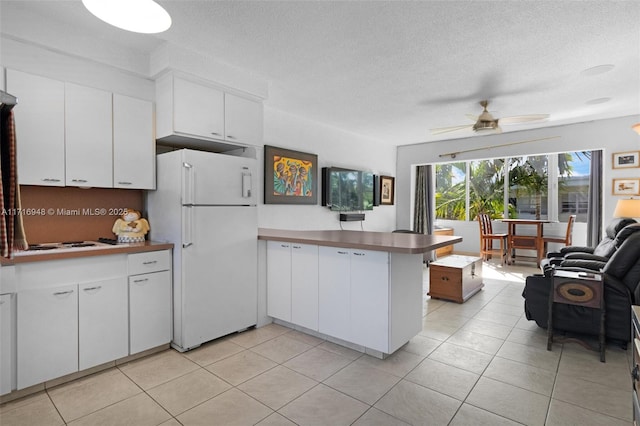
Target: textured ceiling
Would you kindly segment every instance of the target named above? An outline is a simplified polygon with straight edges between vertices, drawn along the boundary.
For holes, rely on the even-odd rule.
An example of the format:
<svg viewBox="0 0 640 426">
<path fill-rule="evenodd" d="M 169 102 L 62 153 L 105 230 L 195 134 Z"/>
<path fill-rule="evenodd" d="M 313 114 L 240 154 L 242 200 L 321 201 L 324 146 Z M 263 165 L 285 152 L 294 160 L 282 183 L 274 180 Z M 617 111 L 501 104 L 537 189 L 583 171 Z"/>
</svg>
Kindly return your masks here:
<svg viewBox="0 0 640 426">
<path fill-rule="evenodd" d="M 497 117 L 544 113 L 552 115 L 546 122 L 502 127 L 508 131 L 640 114 L 640 2 L 636 1 L 410 1 L 179 1 L 159 1 L 173 17 L 172 29 L 159 35 L 138 35 L 111 28 L 85 11 L 80 1 L 1 1 L 2 23 L 8 23 L 12 14 L 67 25 L 74 37 L 91 36 L 147 54 L 164 40 L 247 70 L 270 81 L 269 107 L 280 109 L 394 145 L 400 145 L 473 135 L 470 129 L 432 137 L 428 129 L 471 123 L 465 114 L 480 114 L 479 100 L 490 99 L 490 111 Z M 588 76 L 583 70 L 605 64 L 615 65 L 610 72 Z M 608 102 L 596 101 L 608 97 Z"/>
</svg>

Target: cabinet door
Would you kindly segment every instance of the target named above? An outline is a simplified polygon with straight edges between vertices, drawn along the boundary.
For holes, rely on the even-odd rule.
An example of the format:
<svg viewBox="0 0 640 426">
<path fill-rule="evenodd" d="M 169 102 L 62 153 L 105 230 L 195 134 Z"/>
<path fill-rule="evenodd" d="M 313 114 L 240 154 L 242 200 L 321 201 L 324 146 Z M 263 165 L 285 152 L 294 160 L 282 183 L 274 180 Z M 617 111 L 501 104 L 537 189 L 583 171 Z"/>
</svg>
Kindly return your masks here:
<svg viewBox="0 0 640 426">
<path fill-rule="evenodd" d="M 174 131 L 181 133 L 215 139 L 224 139 L 224 93 L 217 89 L 182 79 L 174 76 L 173 99 L 173 111 Z"/>
<path fill-rule="evenodd" d="M 13 384 L 15 355 L 15 345 L 14 340 L 15 332 L 14 309 L 13 304 L 14 298 L 13 294 L 0 295 L 0 396 L 11 392 Z"/>
<path fill-rule="evenodd" d="M 169 271 L 164 271 L 129 277 L 129 325 L 130 355 L 171 342 L 171 279 Z"/>
<path fill-rule="evenodd" d="M 318 273 L 318 246 L 314 245 L 300 244 L 292 244 L 291 257 L 291 322 L 312 330 L 318 331 L 318 282 L 319 278 Z"/>
<path fill-rule="evenodd" d="M 225 102 L 225 139 L 232 142 L 237 142 L 247 144 L 258 145 L 262 143 L 263 135 L 263 108 L 262 103 L 243 98 L 230 94 L 226 93 L 224 98 Z"/>
<path fill-rule="evenodd" d="M 20 184 L 29 185 L 65 186 L 65 155 L 64 104 L 65 94 L 63 82 L 7 69 L 7 90 L 19 99 L 19 105 L 14 108 L 14 113 L 17 136 L 17 144 L 18 178 Z"/>
<path fill-rule="evenodd" d="M 351 276 L 350 299 L 351 315 L 350 319 L 351 329 L 351 340 L 355 343 L 386 353 L 389 351 L 389 253 L 380 251 L 353 250 L 351 257 Z"/>
<path fill-rule="evenodd" d="M 117 94 L 113 94 L 113 188 L 151 189 L 155 189 L 155 143 L 153 129 L 153 106 L 151 102 Z"/>
<path fill-rule="evenodd" d="M 77 285 L 71 285 L 54 288 L 20 291 L 17 296 L 17 388 L 22 389 L 55 378 L 78 371 L 78 306 Z"/>
<path fill-rule="evenodd" d="M 348 249 L 320 246 L 319 251 L 319 332 L 344 340 L 350 340 L 350 253 Z"/>
<path fill-rule="evenodd" d="M 66 186 L 113 187 L 112 93 L 105 91 L 69 83 L 65 83 L 65 148 L 66 170 Z"/>
<path fill-rule="evenodd" d="M 127 281 L 125 277 L 110 280 L 81 284 L 78 291 L 79 305 L 78 317 L 79 321 L 79 369 L 82 370 L 127 356 L 129 352 L 128 331 L 128 304 Z"/>
<path fill-rule="evenodd" d="M 272 241 L 267 241 L 267 315 L 286 321 L 291 322 L 292 292 L 291 294 L 292 277 L 291 270 L 292 265 L 291 252 L 291 244 L 286 242 Z"/>
</svg>

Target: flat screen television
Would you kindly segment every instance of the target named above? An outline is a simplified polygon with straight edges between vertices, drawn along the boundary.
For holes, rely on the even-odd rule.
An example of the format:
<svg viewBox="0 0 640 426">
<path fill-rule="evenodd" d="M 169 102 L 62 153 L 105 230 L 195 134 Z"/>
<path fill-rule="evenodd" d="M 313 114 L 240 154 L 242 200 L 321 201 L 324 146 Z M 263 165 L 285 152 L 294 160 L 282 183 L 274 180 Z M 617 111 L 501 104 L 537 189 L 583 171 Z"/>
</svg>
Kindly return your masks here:
<svg viewBox="0 0 640 426">
<path fill-rule="evenodd" d="M 374 195 L 375 177 L 373 173 L 364 171 L 332 167 L 326 167 L 322 169 L 322 205 L 328 207 L 332 210 L 345 212 L 354 211 L 372 210 L 374 206 Z"/>
</svg>

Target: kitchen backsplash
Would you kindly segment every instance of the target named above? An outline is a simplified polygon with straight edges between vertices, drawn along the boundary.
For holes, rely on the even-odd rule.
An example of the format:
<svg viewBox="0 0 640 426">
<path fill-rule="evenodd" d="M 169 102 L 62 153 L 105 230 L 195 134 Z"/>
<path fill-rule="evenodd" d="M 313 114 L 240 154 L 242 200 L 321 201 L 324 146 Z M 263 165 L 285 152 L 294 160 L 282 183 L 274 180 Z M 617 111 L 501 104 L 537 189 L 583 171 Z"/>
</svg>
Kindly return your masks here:
<svg viewBox="0 0 640 426">
<path fill-rule="evenodd" d="M 95 240 L 100 237 L 115 238 L 111 230 L 116 218 L 127 208 L 134 209 L 143 212 L 144 195 L 142 190 L 133 190 L 98 188 L 83 189 L 74 187 L 54 187 L 30 186 L 22 185 L 21 189 L 22 211 L 27 241 L 31 244 L 66 241 L 85 240 Z"/>
</svg>

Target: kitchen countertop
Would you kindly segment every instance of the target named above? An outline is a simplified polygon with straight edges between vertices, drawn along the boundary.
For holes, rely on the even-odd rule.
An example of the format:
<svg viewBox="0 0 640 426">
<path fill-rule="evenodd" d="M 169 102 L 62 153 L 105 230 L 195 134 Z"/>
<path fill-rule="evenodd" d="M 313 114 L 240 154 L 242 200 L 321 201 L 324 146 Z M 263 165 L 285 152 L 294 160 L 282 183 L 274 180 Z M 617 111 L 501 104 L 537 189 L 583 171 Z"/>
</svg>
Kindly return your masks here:
<svg viewBox="0 0 640 426">
<path fill-rule="evenodd" d="M 171 243 L 164 243 L 149 241 L 140 243 L 134 243 L 111 245 L 106 245 L 98 247 L 77 248 L 77 249 L 61 251 L 51 250 L 43 251 L 36 254 L 20 255 L 20 252 L 14 253 L 13 259 L 7 259 L 0 256 L 0 265 L 7 266 L 22 263 L 67 259 L 118 254 L 125 254 L 155 251 L 169 249 L 173 249 L 174 245 Z"/>
<path fill-rule="evenodd" d="M 456 236 L 448 236 L 402 233 L 361 231 L 329 230 L 311 231 L 258 228 L 258 240 L 264 240 L 283 241 L 296 243 L 371 250 L 410 254 L 419 254 L 434 250 L 438 248 L 457 243 L 462 241 L 462 237 Z"/>
</svg>

